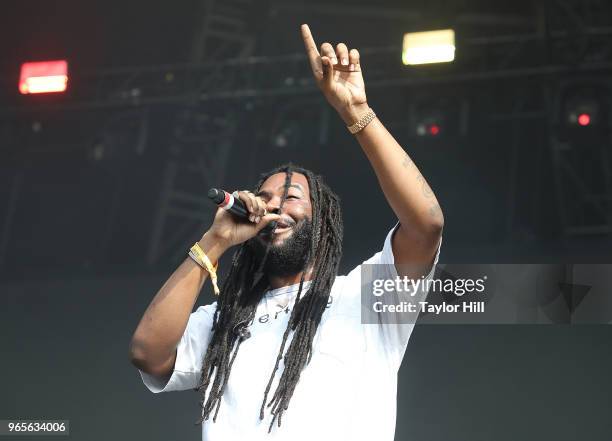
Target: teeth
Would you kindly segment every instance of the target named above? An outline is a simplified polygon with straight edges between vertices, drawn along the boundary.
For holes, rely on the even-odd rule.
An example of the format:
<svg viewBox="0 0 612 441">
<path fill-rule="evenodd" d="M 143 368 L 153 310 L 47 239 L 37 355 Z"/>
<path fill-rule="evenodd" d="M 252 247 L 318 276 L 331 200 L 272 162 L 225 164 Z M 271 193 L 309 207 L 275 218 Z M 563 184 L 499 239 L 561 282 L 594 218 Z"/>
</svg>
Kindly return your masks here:
<svg viewBox="0 0 612 441">
<path fill-rule="evenodd" d="M 293 225 L 294 224 L 283 221 L 277 221 L 277 229 L 280 229 L 291 228 Z"/>
</svg>

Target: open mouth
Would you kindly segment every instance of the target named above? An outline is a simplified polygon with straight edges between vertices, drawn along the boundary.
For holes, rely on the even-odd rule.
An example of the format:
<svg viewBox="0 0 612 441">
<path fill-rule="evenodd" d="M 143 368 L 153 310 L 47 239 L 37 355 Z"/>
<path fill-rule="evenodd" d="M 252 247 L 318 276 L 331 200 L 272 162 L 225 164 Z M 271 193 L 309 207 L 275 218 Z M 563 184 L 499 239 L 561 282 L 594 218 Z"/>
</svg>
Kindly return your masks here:
<svg viewBox="0 0 612 441">
<path fill-rule="evenodd" d="M 265 228 L 260 232 L 260 236 L 268 239 L 274 236 L 280 235 L 294 228 L 297 224 L 292 218 L 288 217 L 284 217 L 276 221 L 276 225 L 274 229 L 274 233 L 272 234 L 271 228 Z"/>
<path fill-rule="evenodd" d="M 285 232 L 291 229 L 295 224 L 296 223 L 292 220 L 284 218 L 281 218 L 281 219 L 277 221 L 277 225 L 274 231 L 274 234 L 280 234 Z"/>
<path fill-rule="evenodd" d="M 284 227 L 276 226 L 278 227 L 274 230 L 274 234 L 279 235 L 277 234 L 281 234 L 289 230 L 290 230 L 291 227 Z"/>
</svg>

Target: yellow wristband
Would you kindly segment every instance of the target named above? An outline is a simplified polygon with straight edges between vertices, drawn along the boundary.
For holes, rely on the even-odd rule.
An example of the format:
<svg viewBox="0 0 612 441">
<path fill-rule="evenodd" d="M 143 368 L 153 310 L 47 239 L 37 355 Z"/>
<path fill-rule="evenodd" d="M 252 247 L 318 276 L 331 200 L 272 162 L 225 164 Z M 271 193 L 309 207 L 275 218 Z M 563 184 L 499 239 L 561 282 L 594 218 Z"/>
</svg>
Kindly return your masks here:
<svg viewBox="0 0 612 441">
<path fill-rule="evenodd" d="M 219 295 L 220 293 L 217 282 L 217 276 L 216 272 L 219 264 L 213 265 L 208 257 L 199 245 L 200 244 L 196 242 L 190 249 L 190 255 L 194 255 L 197 256 L 197 262 L 209 273 L 215 294 L 215 295 Z"/>
</svg>

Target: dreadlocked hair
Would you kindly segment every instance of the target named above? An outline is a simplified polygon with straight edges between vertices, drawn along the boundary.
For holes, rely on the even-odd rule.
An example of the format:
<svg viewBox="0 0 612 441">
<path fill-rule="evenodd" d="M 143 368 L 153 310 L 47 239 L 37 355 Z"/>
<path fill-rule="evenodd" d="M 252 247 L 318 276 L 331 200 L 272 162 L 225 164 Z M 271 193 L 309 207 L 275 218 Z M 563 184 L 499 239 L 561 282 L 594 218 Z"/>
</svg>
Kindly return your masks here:
<svg viewBox="0 0 612 441">
<path fill-rule="evenodd" d="M 277 173 L 285 173 L 285 183 L 280 205 L 281 212 L 287 196 L 293 173 L 302 173 L 309 183 L 312 212 L 312 235 L 307 261 L 314 266 L 310 288 L 302 298 L 305 270 L 301 278 L 294 306 L 291 312 L 288 325 L 284 333 L 275 364 L 265 391 L 260 411 L 260 420 L 264 418 L 265 407 L 269 407 L 272 416 L 269 432 L 276 421 L 280 428 L 283 414 L 287 409 L 303 368 L 310 360 L 312 353 L 312 342 L 328 302 L 331 289 L 337 273 L 342 251 L 343 225 L 339 199 L 323 181 L 321 177 L 304 168 L 291 164 L 286 164 L 262 175 L 256 189 L 260 189 L 266 179 Z M 201 424 L 213 414 L 213 422 L 217 418 L 223 393 L 228 381 L 232 366 L 242 342 L 238 329 L 249 325 L 254 319 L 257 306 L 269 286 L 267 278 L 261 271 L 267 251 L 261 262 L 257 262 L 252 249 L 244 242 L 234 255 L 231 267 L 222 287 L 213 320 L 212 337 L 204 357 L 200 383 L 196 390 L 201 393 L 200 405 L 203 413 L 195 424 Z M 269 401 L 270 390 L 282 359 L 284 367 L 277 387 Z"/>
</svg>

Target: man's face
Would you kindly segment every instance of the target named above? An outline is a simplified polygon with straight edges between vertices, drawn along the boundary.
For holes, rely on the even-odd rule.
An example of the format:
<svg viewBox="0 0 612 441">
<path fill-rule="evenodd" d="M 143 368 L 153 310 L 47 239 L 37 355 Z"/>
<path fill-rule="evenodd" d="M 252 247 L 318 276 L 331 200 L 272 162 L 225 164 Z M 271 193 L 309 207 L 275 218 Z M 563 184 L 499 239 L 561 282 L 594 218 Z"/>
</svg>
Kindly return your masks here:
<svg viewBox="0 0 612 441">
<path fill-rule="evenodd" d="M 294 275 L 306 269 L 308 263 L 307 259 L 310 250 L 312 231 L 312 210 L 308 182 L 305 176 L 298 173 L 294 173 L 282 208 L 281 217 L 272 236 L 260 234 L 251 240 L 250 244 L 259 260 L 267 253 L 264 265 L 264 272 L 269 275 L 282 276 Z M 257 195 L 267 203 L 267 212 L 279 213 L 281 199 L 284 191 L 285 173 L 280 173 L 272 176 L 265 181 Z"/>
<path fill-rule="evenodd" d="M 277 246 L 288 240 L 295 234 L 298 224 L 306 220 L 312 220 L 312 209 L 308 181 L 304 175 L 300 173 L 293 173 L 287 196 L 282 208 L 281 218 L 278 222 L 274 233 L 272 237 L 267 239 L 272 241 L 272 246 Z M 284 189 L 286 173 L 278 173 L 269 177 L 262 185 L 257 195 L 263 199 L 267 204 L 266 208 L 268 212 L 278 213 Z"/>
</svg>

